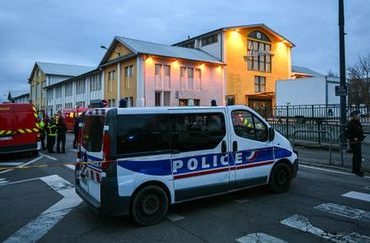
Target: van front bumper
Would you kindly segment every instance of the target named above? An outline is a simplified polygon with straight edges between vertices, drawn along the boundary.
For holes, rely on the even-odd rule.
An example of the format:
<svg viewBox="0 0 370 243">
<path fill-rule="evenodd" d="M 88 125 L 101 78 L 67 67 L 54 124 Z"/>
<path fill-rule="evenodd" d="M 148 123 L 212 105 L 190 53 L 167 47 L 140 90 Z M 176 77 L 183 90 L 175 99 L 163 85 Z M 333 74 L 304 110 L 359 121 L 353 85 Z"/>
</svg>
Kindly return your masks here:
<svg viewBox="0 0 370 243">
<path fill-rule="evenodd" d="M 292 178 L 294 178 L 298 175 L 297 174 L 299 167 L 299 163 L 297 158 L 292 165 Z"/>
</svg>

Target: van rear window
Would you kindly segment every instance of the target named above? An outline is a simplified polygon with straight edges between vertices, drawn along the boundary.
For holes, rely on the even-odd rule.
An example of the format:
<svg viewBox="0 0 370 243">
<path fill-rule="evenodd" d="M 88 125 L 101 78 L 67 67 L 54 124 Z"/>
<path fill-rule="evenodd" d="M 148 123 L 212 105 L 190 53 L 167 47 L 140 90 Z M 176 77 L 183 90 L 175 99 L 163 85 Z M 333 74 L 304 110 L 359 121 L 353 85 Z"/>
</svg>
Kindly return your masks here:
<svg viewBox="0 0 370 243">
<path fill-rule="evenodd" d="M 87 151 L 92 152 L 100 152 L 102 147 L 102 139 L 103 135 L 104 121 L 105 117 L 103 116 L 86 116 L 85 118 L 83 130 L 82 141 L 82 145 Z"/>
</svg>

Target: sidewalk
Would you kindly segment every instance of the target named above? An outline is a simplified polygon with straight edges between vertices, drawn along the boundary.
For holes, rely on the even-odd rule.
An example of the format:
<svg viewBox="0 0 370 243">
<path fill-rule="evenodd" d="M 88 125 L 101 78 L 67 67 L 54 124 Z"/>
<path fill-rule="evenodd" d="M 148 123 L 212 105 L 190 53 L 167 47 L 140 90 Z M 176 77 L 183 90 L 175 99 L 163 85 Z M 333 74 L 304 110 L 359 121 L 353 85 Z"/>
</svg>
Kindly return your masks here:
<svg viewBox="0 0 370 243">
<path fill-rule="evenodd" d="M 330 166 L 338 168 L 341 168 L 352 171 L 352 153 L 344 152 L 344 162 L 342 167 L 340 153 L 337 149 L 332 151 L 332 159 L 330 164 L 329 162 L 330 154 L 328 149 L 324 146 L 319 147 L 317 146 L 309 146 L 299 145 L 294 147 L 295 150 L 298 151 L 298 158 L 301 163 L 314 165 L 321 166 Z M 370 174 L 370 148 L 369 144 L 362 144 L 362 155 L 364 160 L 366 160 L 362 162 L 362 168 L 365 173 Z"/>
</svg>

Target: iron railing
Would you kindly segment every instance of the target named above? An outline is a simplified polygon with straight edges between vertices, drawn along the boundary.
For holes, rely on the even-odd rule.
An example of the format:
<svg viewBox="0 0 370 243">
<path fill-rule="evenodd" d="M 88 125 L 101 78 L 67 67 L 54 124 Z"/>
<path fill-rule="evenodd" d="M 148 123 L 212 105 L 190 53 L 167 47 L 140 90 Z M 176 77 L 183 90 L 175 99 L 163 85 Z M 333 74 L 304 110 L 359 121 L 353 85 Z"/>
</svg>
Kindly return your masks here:
<svg viewBox="0 0 370 243">
<path fill-rule="evenodd" d="M 314 133 L 310 132 L 305 133 L 301 132 L 296 135 L 295 139 L 304 141 L 317 142 L 318 144 L 325 143 L 339 143 L 340 131 L 340 105 L 288 105 L 286 106 L 279 106 L 271 108 L 269 107 L 254 107 L 253 109 L 257 111 L 261 115 L 277 130 L 289 139 L 292 139 L 295 131 L 310 131 L 314 130 L 319 132 Z M 360 111 L 361 115 L 361 123 L 366 127 L 370 127 L 370 106 L 358 106 L 360 107 L 347 106 L 347 117 L 354 110 Z M 323 136 L 323 134 L 330 134 L 330 136 Z"/>
</svg>

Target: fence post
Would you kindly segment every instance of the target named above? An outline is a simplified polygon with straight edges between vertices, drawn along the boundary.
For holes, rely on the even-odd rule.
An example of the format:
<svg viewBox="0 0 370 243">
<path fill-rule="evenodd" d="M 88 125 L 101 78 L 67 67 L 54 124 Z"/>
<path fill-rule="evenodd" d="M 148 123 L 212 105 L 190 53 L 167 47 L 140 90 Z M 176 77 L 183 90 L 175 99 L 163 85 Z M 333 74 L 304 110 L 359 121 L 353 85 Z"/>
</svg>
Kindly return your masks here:
<svg viewBox="0 0 370 243">
<path fill-rule="evenodd" d="M 286 138 L 289 139 L 289 103 L 287 103 L 286 119 Z"/>
</svg>

